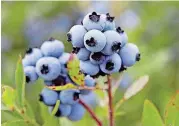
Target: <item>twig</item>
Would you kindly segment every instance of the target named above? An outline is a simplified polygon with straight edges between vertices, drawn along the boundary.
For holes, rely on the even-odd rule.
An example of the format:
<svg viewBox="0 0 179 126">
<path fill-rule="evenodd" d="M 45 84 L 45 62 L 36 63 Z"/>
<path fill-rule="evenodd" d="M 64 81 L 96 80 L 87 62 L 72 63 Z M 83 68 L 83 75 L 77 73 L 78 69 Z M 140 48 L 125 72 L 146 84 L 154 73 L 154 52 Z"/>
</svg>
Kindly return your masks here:
<svg viewBox="0 0 179 126">
<path fill-rule="evenodd" d="M 98 125 L 98 126 L 102 126 L 102 122 L 98 119 L 96 115 L 89 106 L 80 99 L 79 98 L 79 103 L 90 113 L 91 117 L 95 120 Z"/>
<path fill-rule="evenodd" d="M 103 87 L 105 88 L 97 87 L 98 86 L 94 87 L 83 86 L 79 86 L 78 88 L 77 86 L 77 89 L 82 90 L 82 89 L 89 90 L 107 90 L 109 88 Z"/>
<path fill-rule="evenodd" d="M 109 111 L 109 117 L 110 125 L 108 126 L 114 126 L 114 121 L 113 112 L 113 108 L 112 101 L 113 103 L 112 98 L 113 100 L 112 94 L 112 90 L 111 79 L 110 75 L 107 76 L 108 88 L 108 94 L 109 102 L 108 100 L 109 104 L 108 103 Z"/>
</svg>

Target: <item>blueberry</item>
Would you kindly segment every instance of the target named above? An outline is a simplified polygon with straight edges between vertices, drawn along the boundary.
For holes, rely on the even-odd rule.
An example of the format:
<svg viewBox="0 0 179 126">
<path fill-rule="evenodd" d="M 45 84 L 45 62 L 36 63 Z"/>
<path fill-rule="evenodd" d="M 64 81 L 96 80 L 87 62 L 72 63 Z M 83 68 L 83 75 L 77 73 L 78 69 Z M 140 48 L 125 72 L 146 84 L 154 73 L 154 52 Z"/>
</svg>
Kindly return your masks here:
<svg viewBox="0 0 179 126">
<path fill-rule="evenodd" d="M 60 63 L 64 65 L 65 63 L 66 65 L 70 57 L 70 53 L 66 53 L 64 52 L 59 58 Z"/>
<path fill-rule="evenodd" d="M 31 83 L 35 82 L 38 78 L 38 75 L 37 74 L 34 66 L 27 66 L 24 68 L 24 72 L 26 79 L 26 83 Z"/>
<path fill-rule="evenodd" d="M 58 117 L 65 117 L 70 115 L 71 111 L 71 106 L 66 104 L 60 104 L 59 108 L 56 113 L 55 116 Z M 50 106 L 49 109 L 50 113 L 53 111 L 54 107 Z"/>
<path fill-rule="evenodd" d="M 128 37 L 126 33 L 123 31 L 125 30 L 123 30 L 119 27 L 117 27 L 116 30 L 118 32 L 122 39 L 122 42 L 121 47 L 123 47 L 128 41 Z"/>
<path fill-rule="evenodd" d="M 87 32 L 85 28 L 81 25 L 76 25 L 74 26 L 73 26 L 67 34 L 68 41 L 72 43 L 73 46 L 78 47 L 84 47 L 84 41 L 83 43 L 84 36 L 86 33 Z"/>
<path fill-rule="evenodd" d="M 122 39 L 120 35 L 115 31 L 110 30 L 105 32 L 104 33 L 105 37 L 106 35 L 106 41 L 107 41 L 106 45 L 102 51 L 102 53 L 104 53 L 106 55 L 112 55 L 114 53 L 119 51 L 121 47 L 122 43 Z"/>
<path fill-rule="evenodd" d="M 85 74 L 92 75 L 96 75 L 99 71 L 99 66 L 91 63 L 90 61 L 80 61 L 80 70 Z"/>
<path fill-rule="evenodd" d="M 97 104 L 98 98 L 96 94 L 92 91 L 90 92 L 89 93 L 84 95 L 82 94 L 80 95 L 80 99 L 84 102 L 89 106 L 91 107 L 95 107 Z"/>
<path fill-rule="evenodd" d="M 105 26 L 103 30 L 104 31 L 111 30 L 115 30 L 115 25 L 114 18 L 116 18 L 109 15 L 111 14 L 108 13 L 106 14 L 101 14 L 101 19 L 102 17 L 105 21 Z"/>
<path fill-rule="evenodd" d="M 103 63 L 105 59 L 105 55 L 104 54 L 100 52 L 95 52 L 97 53 L 91 53 L 90 55 L 90 59 L 91 63 L 95 64 L 99 64 Z"/>
<path fill-rule="evenodd" d="M 91 76 L 87 75 L 86 77 L 85 75 L 85 86 L 92 87 L 94 87 L 96 84 L 95 78 L 94 80 Z M 85 94 L 85 95 L 90 93 L 92 91 L 88 90 L 80 90 L 80 94 Z"/>
<path fill-rule="evenodd" d="M 72 107 L 70 115 L 68 117 L 69 120 L 73 121 L 77 121 L 81 120 L 85 113 L 85 110 L 81 104 L 77 103 L 77 104 L 72 105 Z"/>
<path fill-rule="evenodd" d="M 85 48 L 79 48 L 79 50 L 75 52 L 79 60 L 84 60 L 82 61 L 88 60 L 90 55 L 90 51 L 89 51 Z"/>
<path fill-rule="evenodd" d="M 66 65 L 70 57 L 70 53 L 63 53 L 59 58 L 59 59 L 61 66 L 61 73 L 63 74 L 67 74 L 68 71 L 67 70 Z"/>
<path fill-rule="evenodd" d="M 116 53 L 112 54 L 114 55 L 107 56 L 105 61 L 100 65 L 101 70 L 105 73 L 110 74 L 114 73 L 119 71 L 121 67 L 121 60 L 120 56 Z"/>
<path fill-rule="evenodd" d="M 50 81 L 44 80 L 44 84 L 47 86 L 52 86 L 53 85 L 52 81 Z"/>
<path fill-rule="evenodd" d="M 58 58 L 60 56 L 61 56 L 64 51 L 64 46 L 63 42 L 56 40 L 52 38 L 50 39 L 49 40 L 44 42 L 41 47 L 41 49 L 42 53 L 46 56 L 50 56 Z"/>
<path fill-rule="evenodd" d="M 73 89 L 69 90 L 65 90 L 61 91 L 60 95 L 59 96 L 60 101 L 64 104 L 71 104 L 69 105 L 76 104 L 78 102 L 79 98 L 79 90 Z"/>
<path fill-rule="evenodd" d="M 58 93 L 54 91 L 47 88 L 44 88 L 39 96 L 40 97 L 39 100 L 43 102 L 45 105 L 50 106 L 55 105 L 57 100 L 58 100 Z"/>
<path fill-rule="evenodd" d="M 106 43 L 106 38 L 105 36 L 101 31 L 97 30 L 91 30 L 87 32 L 84 37 L 84 44 L 87 49 L 92 52 L 99 52 L 105 47 Z"/>
<path fill-rule="evenodd" d="M 97 12 L 93 12 L 88 14 L 84 17 L 83 21 L 83 25 L 88 31 L 94 29 L 96 29 L 102 31 L 104 29 L 105 25 L 105 19 L 100 16 L 102 15 L 95 13 Z"/>
<path fill-rule="evenodd" d="M 138 48 L 135 44 L 129 43 L 127 44 L 120 50 L 119 55 L 120 55 L 122 60 L 122 64 L 127 67 L 133 66 L 136 62 L 137 61 L 141 60 L 140 59 L 140 53 Z"/>
<path fill-rule="evenodd" d="M 36 68 L 36 70 L 37 74 L 45 80 L 51 80 L 55 79 L 60 75 L 61 71 L 61 67 L 60 63 L 58 59 L 53 57 L 44 57 L 40 59 L 37 61 Z"/>
<path fill-rule="evenodd" d="M 24 67 L 27 66 L 35 66 L 37 61 L 41 58 L 43 57 L 43 55 L 40 49 L 36 48 L 29 48 L 26 52 L 24 59 L 23 57 L 22 63 Z"/>
</svg>

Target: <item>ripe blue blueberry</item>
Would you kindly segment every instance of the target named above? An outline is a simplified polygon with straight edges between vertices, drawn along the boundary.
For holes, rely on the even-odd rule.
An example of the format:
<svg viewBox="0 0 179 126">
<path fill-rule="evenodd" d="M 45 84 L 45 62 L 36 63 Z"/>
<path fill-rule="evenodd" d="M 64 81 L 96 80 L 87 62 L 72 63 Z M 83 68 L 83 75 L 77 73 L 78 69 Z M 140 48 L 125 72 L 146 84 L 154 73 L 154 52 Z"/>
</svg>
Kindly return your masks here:
<svg viewBox="0 0 179 126">
<path fill-rule="evenodd" d="M 111 74 L 119 71 L 121 67 L 121 60 L 120 56 L 116 53 L 112 54 L 114 55 L 107 56 L 105 61 L 100 65 L 101 70 L 105 73 L 107 74 Z"/>
<path fill-rule="evenodd" d="M 88 31 L 94 29 L 96 29 L 102 31 L 104 29 L 105 25 L 105 18 L 101 18 L 101 15 L 96 13 L 97 12 L 93 12 L 88 14 L 84 17 L 83 21 L 83 25 Z"/>
<path fill-rule="evenodd" d="M 92 64 L 89 60 L 87 61 L 80 61 L 80 69 L 84 74 L 91 75 L 96 75 L 99 71 L 99 66 L 94 64 Z"/>
<path fill-rule="evenodd" d="M 71 106 L 66 104 L 60 104 L 59 108 L 56 113 L 55 116 L 58 117 L 66 117 L 70 115 L 71 111 Z M 49 107 L 49 112 L 51 113 L 53 111 L 54 107 L 52 106 Z"/>
<path fill-rule="evenodd" d="M 60 63 L 58 59 L 53 57 L 44 57 L 40 59 L 39 59 L 36 64 L 36 70 L 37 74 L 45 80 L 53 80 L 55 79 L 60 75 L 61 71 L 61 67 Z"/>
<path fill-rule="evenodd" d="M 24 72 L 26 79 L 26 83 L 31 83 L 35 82 L 38 78 L 38 75 L 37 74 L 34 66 L 27 66 L 24 68 Z"/>
<path fill-rule="evenodd" d="M 127 67 L 133 66 L 136 62 L 137 61 L 141 60 L 140 59 L 140 53 L 138 48 L 135 44 L 129 43 L 127 44 L 120 50 L 119 55 L 120 55 L 122 60 L 122 64 Z"/>
<path fill-rule="evenodd" d="M 110 30 L 105 32 L 104 33 L 105 37 L 106 35 L 106 41 L 107 41 L 105 46 L 103 50 L 102 49 L 102 53 L 104 53 L 106 55 L 112 55 L 114 53 L 119 51 L 122 44 L 122 39 L 120 35 L 115 31 Z"/>
<path fill-rule="evenodd" d="M 105 36 L 101 31 L 97 30 L 91 30 L 87 32 L 84 37 L 84 44 L 87 49 L 92 52 L 99 52 L 105 47 L 106 43 L 106 38 Z"/>
<path fill-rule="evenodd" d="M 89 93 L 84 95 L 82 94 L 80 95 L 80 99 L 84 102 L 89 106 L 91 107 L 95 107 L 97 105 L 98 101 L 98 96 L 92 91 L 90 92 Z"/>
<path fill-rule="evenodd" d="M 29 48 L 26 52 L 25 56 L 22 61 L 22 63 L 24 67 L 27 66 L 35 66 L 37 61 L 42 57 L 43 57 L 43 55 L 40 49 L 36 48 Z"/>
<path fill-rule="evenodd" d="M 77 56 L 79 60 L 84 60 L 82 61 L 88 60 L 90 55 L 90 51 L 85 48 L 79 48 L 75 47 L 77 48 L 74 47 L 72 52 L 75 53 L 76 53 Z"/>
<path fill-rule="evenodd" d="M 91 76 L 87 75 L 86 77 L 85 75 L 85 86 L 92 87 L 94 87 L 96 83 L 95 78 L 94 80 Z M 80 90 L 80 94 L 85 94 L 85 95 L 90 93 L 92 91 L 88 90 Z"/>
<path fill-rule="evenodd" d="M 76 25 L 74 26 L 73 26 L 67 34 L 68 41 L 71 42 L 74 47 L 84 47 L 84 44 L 83 39 L 84 41 L 84 36 L 86 33 L 87 32 L 85 28 L 83 27 L 85 26 L 80 25 Z"/>
<path fill-rule="evenodd" d="M 41 50 L 45 57 L 46 56 L 50 56 L 58 58 L 60 56 L 61 56 L 64 51 L 64 46 L 63 42 L 56 40 L 52 38 L 48 39 L 50 40 L 44 42 L 41 47 Z"/>
<path fill-rule="evenodd" d="M 66 65 L 70 57 L 70 53 L 66 53 L 64 52 L 59 58 L 59 59 L 61 66 L 61 70 L 62 68 L 61 73 L 63 74 L 67 74 L 68 71 L 67 70 Z"/>
<path fill-rule="evenodd" d="M 105 26 L 103 30 L 104 31 L 111 30 L 115 30 L 115 25 L 114 18 L 116 18 L 109 15 L 111 14 L 108 13 L 106 14 L 101 14 L 101 19 L 102 17 L 104 21 L 105 19 Z"/>
<path fill-rule="evenodd" d="M 45 105 L 50 106 L 51 106 L 55 105 L 57 100 L 58 100 L 58 95 L 59 97 L 58 93 L 50 89 L 46 88 L 44 88 L 39 96 L 40 96 L 39 100 L 42 101 Z"/>
<path fill-rule="evenodd" d="M 77 104 L 72 105 L 72 107 L 70 115 L 68 117 L 69 120 L 73 121 L 77 121 L 81 120 L 85 113 L 85 110 L 81 104 L 77 103 Z"/>
<path fill-rule="evenodd" d="M 44 84 L 47 86 L 52 86 L 53 85 L 52 81 L 50 81 L 44 80 Z"/>
<path fill-rule="evenodd" d="M 100 52 L 95 52 L 97 53 L 91 53 L 90 55 L 90 59 L 91 63 L 95 64 L 99 64 L 103 63 L 103 62 L 105 59 L 105 55 L 104 54 Z"/>
<path fill-rule="evenodd" d="M 65 90 L 61 91 L 59 97 L 60 101 L 64 104 L 71 104 L 69 105 L 76 104 L 78 102 L 79 98 L 79 92 L 80 94 L 79 90 L 73 89 L 69 90 Z"/>
<path fill-rule="evenodd" d="M 118 32 L 122 39 L 121 47 L 123 47 L 128 41 L 128 37 L 126 33 L 123 31 L 125 30 L 123 30 L 119 27 L 117 27 L 116 30 Z"/>
</svg>

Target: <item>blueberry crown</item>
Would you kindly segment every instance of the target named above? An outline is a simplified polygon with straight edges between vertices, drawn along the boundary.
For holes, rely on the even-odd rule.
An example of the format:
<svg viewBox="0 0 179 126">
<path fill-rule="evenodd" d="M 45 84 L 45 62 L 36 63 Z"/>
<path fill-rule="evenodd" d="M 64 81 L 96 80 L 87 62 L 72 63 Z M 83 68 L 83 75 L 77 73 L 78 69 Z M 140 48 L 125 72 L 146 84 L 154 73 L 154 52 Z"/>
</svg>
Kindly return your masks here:
<svg viewBox="0 0 179 126">
<path fill-rule="evenodd" d="M 39 101 L 43 101 L 43 97 L 40 93 L 39 96 Z"/>
<path fill-rule="evenodd" d="M 54 41 L 55 39 L 56 38 L 50 37 L 48 41 Z"/>
<path fill-rule="evenodd" d="M 100 61 L 103 56 L 104 56 L 103 53 L 99 52 L 92 54 L 91 58 L 97 61 Z"/>
<path fill-rule="evenodd" d="M 48 65 L 44 65 L 46 64 L 42 65 L 41 69 L 41 73 L 44 74 L 48 74 L 49 73 L 49 69 Z"/>
<path fill-rule="evenodd" d="M 26 76 L 26 82 L 29 83 L 30 81 L 30 77 L 28 76 Z"/>
<path fill-rule="evenodd" d="M 111 48 L 113 52 L 118 52 L 119 51 L 121 47 L 121 43 L 119 42 L 114 42 L 114 43 Z"/>
<path fill-rule="evenodd" d="M 30 48 L 26 50 L 26 54 L 31 54 L 33 50 L 34 49 Z"/>
<path fill-rule="evenodd" d="M 112 61 L 108 61 L 106 64 L 106 69 L 109 70 L 113 70 L 114 68 L 114 63 Z"/>
<path fill-rule="evenodd" d="M 98 22 L 100 18 L 100 14 L 99 16 L 96 12 L 91 12 L 93 13 L 89 15 L 89 19 L 94 22 Z"/>
<path fill-rule="evenodd" d="M 80 48 L 78 47 L 73 47 L 72 53 L 78 54 L 77 53 L 79 52 Z"/>
<path fill-rule="evenodd" d="M 72 35 L 69 33 L 67 33 L 67 41 L 70 41 L 68 42 L 72 41 Z"/>
<path fill-rule="evenodd" d="M 123 33 L 125 31 L 120 28 L 122 27 L 117 27 L 116 30 L 118 33 Z"/>
<path fill-rule="evenodd" d="M 73 100 L 75 100 L 75 101 L 79 99 L 79 94 L 81 93 L 75 92 L 73 96 Z"/>
<path fill-rule="evenodd" d="M 127 70 L 127 69 L 124 65 L 121 65 L 121 67 L 119 71 L 120 72 L 125 71 L 123 70 Z"/>
<path fill-rule="evenodd" d="M 106 16 L 107 21 L 112 22 L 113 22 L 113 21 L 115 17 L 111 17 L 109 13 L 106 14 L 107 18 Z"/>
<path fill-rule="evenodd" d="M 86 43 L 87 45 L 92 47 L 96 45 L 96 40 L 92 37 L 88 40 L 86 40 Z"/>
<path fill-rule="evenodd" d="M 136 56 L 136 61 L 140 61 L 141 57 L 140 53 L 139 55 L 138 53 Z"/>
</svg>

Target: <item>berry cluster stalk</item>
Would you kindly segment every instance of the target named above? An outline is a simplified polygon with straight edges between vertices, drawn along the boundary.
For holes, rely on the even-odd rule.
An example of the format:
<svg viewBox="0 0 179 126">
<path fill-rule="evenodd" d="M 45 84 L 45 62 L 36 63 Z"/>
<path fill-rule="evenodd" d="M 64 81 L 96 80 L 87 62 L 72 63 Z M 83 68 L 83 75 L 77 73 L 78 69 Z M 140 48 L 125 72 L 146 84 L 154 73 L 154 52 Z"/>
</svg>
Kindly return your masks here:
<svg viewBox="0 0 179 126">
<path fill-rule="evenodd" d="M 111 79 L 110 75 L 107 76 L 108 88 L 108 96 L 109 102 L 108 100 L 109 104 L 108 103 L 109 111 L 109 117 L 110 125 L 108 126 L 114 126 L 114 121 L 113 112 L 113 108 L 112 101 L 113 103 L 112 98 L 112 90 Z"/>
<path fill-rule="evenodd" d="M 98 125 L 98 126 L 102 126 L 102 122 L 98 119 L 94 112 L 93 112 L 89 106 L 80 99 L 79 98 L 79 103 L 90 113 L 91 117 L 95 120 Z"/>
</svg>

